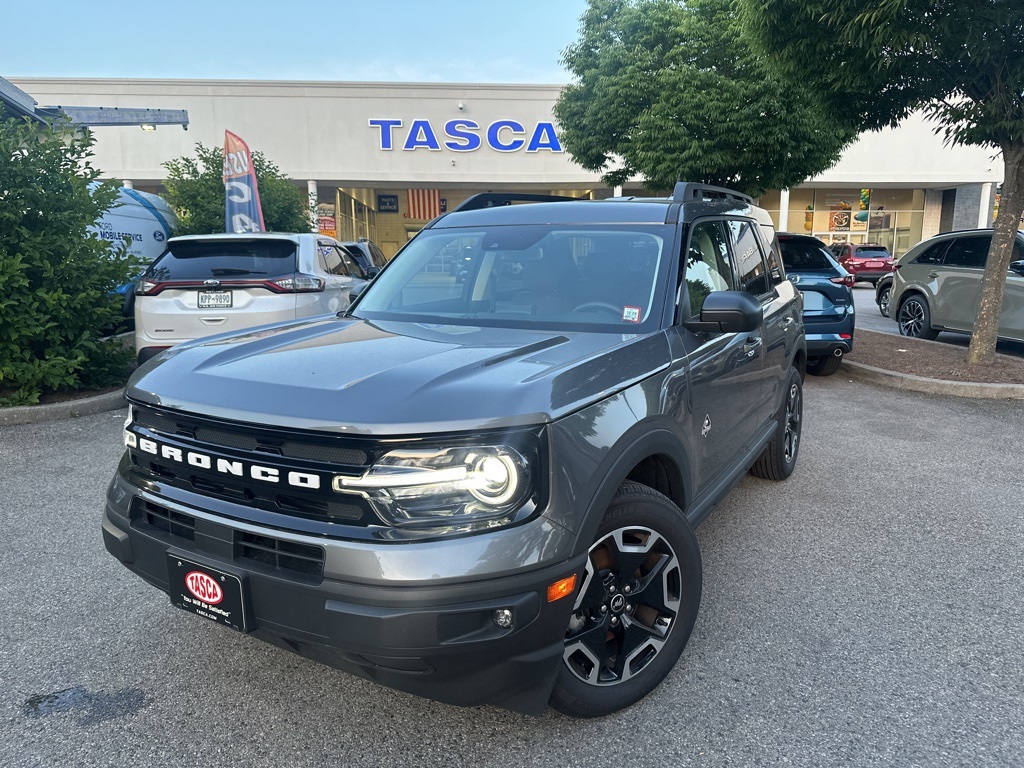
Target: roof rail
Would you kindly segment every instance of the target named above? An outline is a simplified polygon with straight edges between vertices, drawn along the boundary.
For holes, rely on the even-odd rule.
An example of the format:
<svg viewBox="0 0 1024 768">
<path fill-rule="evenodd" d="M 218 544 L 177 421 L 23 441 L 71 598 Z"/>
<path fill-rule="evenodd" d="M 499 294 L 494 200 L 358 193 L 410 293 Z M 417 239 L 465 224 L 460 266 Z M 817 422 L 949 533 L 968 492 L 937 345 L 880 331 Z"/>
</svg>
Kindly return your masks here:
<svg viewBox="0 0 1024 768">
<path fill-rule="evenodd" d="M 692 182 L 676 182 L 672 198 L 673 202 L 688 202 L 710 198 L 715 199 L 730 199 L 744 202 L 748 204 L 753 204 L 753 198 L 749 196 L 731 189 Z"/>
<path fill-rule="evenodd" d="M 489 192 L 474 195 L 468 198 L 455 208 L 453 212 L 475 210 L 510 205 L 514 202 L 526 202 L 530 203 L 543 202 L 556 202 L 573 201 L 581 199 L 565 196 L 513 192 L 507 193 L 497 193 Z"/>
</svg>

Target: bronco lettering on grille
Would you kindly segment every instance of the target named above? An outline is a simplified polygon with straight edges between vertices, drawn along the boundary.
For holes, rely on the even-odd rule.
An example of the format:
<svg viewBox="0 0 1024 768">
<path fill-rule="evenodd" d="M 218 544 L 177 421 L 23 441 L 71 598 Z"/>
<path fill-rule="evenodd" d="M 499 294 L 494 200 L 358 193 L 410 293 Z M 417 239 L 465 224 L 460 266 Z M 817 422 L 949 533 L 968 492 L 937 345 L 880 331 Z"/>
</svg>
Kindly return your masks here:
<svg viewBox="0 0 1024 768">
<path fill-rule="evenodd" d="M 231 460 L 193 451 L 185 451 L 176 447 L 162 444 L 150 439 L 136 436 L 133 432 L 126 432 L 126 443 L 131 447 L 137 446 L 142 452 L 178 463 L 237 477 L 249 477 L 255 480 L 270 483 L 281 483 L 283 478 L 286 485 L 315 491 L 321 487 L 321 479 L 318 474 L 294 471 L 287 471 L 282 479 L 282 471 L 276 468 L 253 464 L 238 460 Z"/>
</svg>

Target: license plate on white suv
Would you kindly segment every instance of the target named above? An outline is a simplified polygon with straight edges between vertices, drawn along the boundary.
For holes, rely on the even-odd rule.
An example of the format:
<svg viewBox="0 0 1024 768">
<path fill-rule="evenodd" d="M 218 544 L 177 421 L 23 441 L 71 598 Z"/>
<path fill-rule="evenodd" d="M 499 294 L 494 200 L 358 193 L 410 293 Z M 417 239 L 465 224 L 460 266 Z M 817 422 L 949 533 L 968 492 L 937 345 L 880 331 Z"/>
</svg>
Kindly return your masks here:
<svg viewBox="0 0 1024 768">
<path fill-rule="evenodd" d="M 232 293 L 229 291 L 202 291 L 198 293 L 198 308 L 232 308 Z"/>
</svg>

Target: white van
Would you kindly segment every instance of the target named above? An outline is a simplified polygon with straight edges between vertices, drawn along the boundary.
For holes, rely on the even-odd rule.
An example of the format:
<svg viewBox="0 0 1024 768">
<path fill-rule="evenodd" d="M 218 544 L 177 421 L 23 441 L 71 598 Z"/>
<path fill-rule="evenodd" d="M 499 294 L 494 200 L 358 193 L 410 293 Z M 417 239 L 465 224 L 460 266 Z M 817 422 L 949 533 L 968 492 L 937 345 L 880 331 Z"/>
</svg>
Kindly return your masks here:
<svg viewBox="0 0 1024 768">
<path fill-rule="evenodd" d="M 165 250 L 167 242 L 177 225 L 177 220 L 169 204 L 158 195 L 142 192 L 129 188 L 121 187 L 115 204 L 102 216 L 94 227 L 94 231 L 101 237 L 114 243 L 125 242 L 129 252 L 148 265 Z M 134 305 L 134 280 L 117 288 L 117 293 L 124 297 L 123 312 L 126 317 L 132 317 Z"/>
</svg>

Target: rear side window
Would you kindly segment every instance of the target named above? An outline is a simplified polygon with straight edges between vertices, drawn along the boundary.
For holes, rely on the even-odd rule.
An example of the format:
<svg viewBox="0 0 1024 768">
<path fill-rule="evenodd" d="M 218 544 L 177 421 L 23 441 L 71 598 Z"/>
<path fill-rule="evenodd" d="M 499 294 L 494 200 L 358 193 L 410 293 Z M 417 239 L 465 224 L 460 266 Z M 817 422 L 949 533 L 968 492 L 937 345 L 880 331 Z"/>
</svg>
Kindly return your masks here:
<svg viewBox="0 0 1024 768">
<path fill-rule="evenodd" d="M 970 237 L 966 238 L 957 238 L 945 253 L 944 266 L 979 268 L 984 268 L 986 262 L 991 240 L 991 237 Z"/>
<path fill-rule="evenodd" d="M 936 243 L 928 247 L 924 252 L 914 259 L 913 263 L 918 264 L 941 264 L 945 252 L 949 245 L 949 241 L 945 240 Z"/>
<path fill-rule="evenodd" d="M 296 268 L 296 244 L 288 240 L 272 240 L 262 239 L 258 241 L 235 240 L 227 241 L 184 241 L 170 244 L 168 250 L 150 266 L 146 274 L 153 279 L 162 281 L 173 280 L 237 279 L 256 278 L 262 279 L 273 278 L 293 273 Z"/>
<path fill-rule="evenodd" d="M 856 257 L 864 259 L 882 259 L 891 257 L 888 250 L 882 247 L 859 247 L 855 249 Z"/>
<path fill-rule="evenodd" d="M 373 243 L 369 243 L 369 248 L 371 253 L 373 264 L 378 267 L 383 268 L 387 262 L 387 260 L 382 251 Z"/>
</svg>

